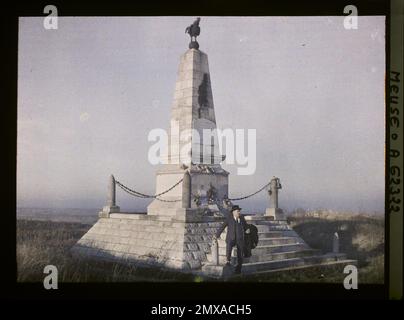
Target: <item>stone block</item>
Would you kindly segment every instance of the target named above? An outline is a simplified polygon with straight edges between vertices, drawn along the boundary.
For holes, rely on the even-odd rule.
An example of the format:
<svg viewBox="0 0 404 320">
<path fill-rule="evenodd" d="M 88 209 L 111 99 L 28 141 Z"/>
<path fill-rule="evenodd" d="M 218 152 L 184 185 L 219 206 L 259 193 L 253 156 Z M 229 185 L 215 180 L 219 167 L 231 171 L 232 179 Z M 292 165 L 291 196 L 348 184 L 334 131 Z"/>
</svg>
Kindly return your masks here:
<svg viewBox="0 0 404 320">
<path fill-rule="evenodd" d="M 204 252 L 198 251 L 192 251 L 193 258 L 197 260 L 202 261 L 206 260 L 206 254 Z"/>
<path fill-rule="evenodd" d="M 190 260 L 194 259 L 194 258 L 191 252 L 184 252 L 183 256 L 184 258 L 184 260 Z"/>
<path fill-rule="evenodd" d="M 124 230 L 120 231 L 120 236 L 123 237 L 129 237 L 130 233 L 130 231 L 128 230 Z"/>
<path fill-rule="evenodd" d="M 199 250 L 199 248 L 197 244 L 195 243 L 187 243 L 186 245 L 188 250 Z"/>
<path fill-rule="evenodd" d="M 211 251 L 210 246 L 210 244 L 208 243 L 199 243 L 198 245 L 200 250 L 201 250 L 205 253 L 209 253 Z"/>
</svg>

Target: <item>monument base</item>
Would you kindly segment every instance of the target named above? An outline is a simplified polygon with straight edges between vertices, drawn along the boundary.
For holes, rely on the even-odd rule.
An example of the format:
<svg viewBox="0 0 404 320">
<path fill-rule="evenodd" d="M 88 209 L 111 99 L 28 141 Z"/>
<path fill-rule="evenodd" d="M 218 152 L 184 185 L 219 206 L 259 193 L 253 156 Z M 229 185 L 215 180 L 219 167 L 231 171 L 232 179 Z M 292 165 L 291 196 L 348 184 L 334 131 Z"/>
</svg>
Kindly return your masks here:
<svg viewBox="0 0 404 320">
<path fill-rule="evenodd" d="M 286 220 L 285 214 L 284 213 L 282 209 L 278 208 L 267 208 L 264 216 L 272 217 L 274 221 L 275 220 Z"/>
<path fill-rule="evenodd" d="M 218 165 L 192 165 L 189 171 L 191 178 L 191 201 L 190 205 L 191 209 L 199 210 L 211 211 L 209 200 L 209 193 L 214 194 L 214 198 L 218 199 L 222 199 L 228 196 L 228 177 L 229 173 L 223 169 Z M 177 216 L 177 210 L 183 208 L 183 186 L 180 182 L 176 187 L 160 196 L 152 201 L 147 208 L 147 215 L 156 215 Z M 156 175 L 156 194 L 160 194 L 174 185 L 184 177 L 186 170 L 177 165 L 163 165 Z"/>
<path fill-rule="evenodd" d="M 214 236 L 225 219 L 199 215 L 194 209 L 183 209 L 177 211 L 177 216 L 153 215 L 121 213 L 111 213 L 108 218 L 100 218 L 94 225 L 78 242 L 72 249 L 73 254 L 101 260 L 107 260 L 144 267 L 160 267 L 198 274 L 215 278 L 225 278 L 234 276 L 234 267 L 236 263 L 236 247 L 232 253 L 231 266 L 225 266 L 226 260 L 226 228 L 217 242 L 218 246 L 218 256 L 216 260 L 219 264 L 213 263 L 211 247 Z M 249 274 L 287 270 L 306 267 L 355 264 L 354 260 L 347 259 L 345 254 L 340 253 L 322 254 L 317 250 L 310 248 L 285 221 L 271 221 L 269 216 L 247 216 L 246 220 L 258 227 L 259 237 L 258 246 L 252 250 L 252 255 L 244 260 L 241 274 Z M 198 217 L 192 217 L 196 213 Z"/>
<path fill-rule="evenodd" d="M 204 216 L 202 211 L 193 209 L 178 209 L 175 216 L 134 214 L 126 213 L 111 213 L 108 218 L 101 217 L 94 225 L 78 242 L 72 249 L 72 253 L 83 255 L 102 260 L 109 260 L 133 263 L 142 266 L 150 266 L 163 267 L 171 269 L 190 270 L 200 269 L 207 259 L 207 254 L 209 254 L 213 236 L 223 222 L 223 218 Z"/>
</svg>

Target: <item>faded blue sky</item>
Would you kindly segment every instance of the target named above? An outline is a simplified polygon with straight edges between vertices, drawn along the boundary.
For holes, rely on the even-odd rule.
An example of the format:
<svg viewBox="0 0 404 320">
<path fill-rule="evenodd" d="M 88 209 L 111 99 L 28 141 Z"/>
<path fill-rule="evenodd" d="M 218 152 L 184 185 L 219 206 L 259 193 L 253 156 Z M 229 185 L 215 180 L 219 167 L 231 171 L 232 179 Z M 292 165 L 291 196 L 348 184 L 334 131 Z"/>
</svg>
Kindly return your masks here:
<svg viewBox="0 0 404 320">
<path fill-rule="evenodd" d="M 361 211 L 382 211 L 384 206 L 384 70 L 385 61 L 384 42 L 384 17 L 359 17 L 359 30 L 344 30 L 342 17 L 201 17 L 200 49 L 208 54 L 217 123 L 219 128 L 255 128 L 257 132 L 257 170 L 254 176 L 236 176 L 237 166 L 224 166 L 230 173 L 230 196 L 234 197 L 255 191 L 275 175 L 280 178 L 284 188 L 280 195 L 280 206 L 289 210 L 298 207 Z M 180 55 L 186 51 L 189 39 L 183 30 L 193 21 L 194 17 L 143 17 L 85 18 L 59 17 L 59 30 L 44 30 L 42 18 L 20 18 L 19 38 L 17 196 L 17 206 L 62 207 L 101 207 L 105 202 L 108 177 L 111 172 L 124 183 L 146 193 L 154 193 L 156 168 L 147 162 L 147 151 L 151 144 L 147 140 L 148 132 L 154 128 L 168 128 L 170 112 Z M 149 202 L 127 196 L 118 190 L 118 203 L 125 209 L 144 209 Z M 264 210 L 268 198 L 264 192 L 238 204 L 247 209 Z"/>
</svg>

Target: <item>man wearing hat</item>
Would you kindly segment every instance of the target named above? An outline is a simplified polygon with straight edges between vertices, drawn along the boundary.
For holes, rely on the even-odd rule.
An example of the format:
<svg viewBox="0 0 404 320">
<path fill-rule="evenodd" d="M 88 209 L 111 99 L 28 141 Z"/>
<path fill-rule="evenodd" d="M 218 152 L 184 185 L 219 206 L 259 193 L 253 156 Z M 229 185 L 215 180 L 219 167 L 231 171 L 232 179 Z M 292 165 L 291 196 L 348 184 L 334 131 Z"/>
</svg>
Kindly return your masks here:
<svg viewBox="0 0 404 320">
<path fill-rule="evenodd" d="M 241 214 L 241 208 L 237 205 L 233 205 L 230 214 L 226 218 L 226 220 L 216 233 L 215 238 L 219 238 L 224 229 L 227 227 L 226 244 L 226 258 L 227 260 L 226 265 L 230 265 L 232 249 L 235 245 L 237 248 L 237 260 L 236 273 L 241 273 L 241 269 L 243 260 L 244 236 L 245 233 L 249 234 L 250 230 L 247 228 L 247 224 L 244 217 Z"/>
</svg>

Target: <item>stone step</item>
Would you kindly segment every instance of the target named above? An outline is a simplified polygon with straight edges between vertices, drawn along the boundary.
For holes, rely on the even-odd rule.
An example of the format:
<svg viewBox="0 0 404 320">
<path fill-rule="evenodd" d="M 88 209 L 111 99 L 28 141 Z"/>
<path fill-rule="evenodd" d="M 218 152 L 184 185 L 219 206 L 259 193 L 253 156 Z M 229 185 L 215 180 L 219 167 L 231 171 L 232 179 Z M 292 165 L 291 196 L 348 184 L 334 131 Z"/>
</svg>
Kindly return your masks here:
<svg viewBox="0 0 404 320">
<path fill-rule="evenodd" d="M 259 244 L 256 248 L 252 249 L 252 255 L 261 255 L 271 253 L 277 253 L 291 251 L 298 251 L 302 250 L 311 249 L 304 243 L 293 243 L 291 244 L 270 245 L 261 245 Z M 220 252 L 220 247 L 219 250 Z"/>
<path fill-rule="evenodd" d="M 281 269 L 304 264 L 304 260 L 303 260 L 298 257 L 294 258 L 284 259 L 279 260 L 267 261 L 257 262 L 247 263 L 243 264 L 242 269 L 242 273 L 245 274 L 253 273 L 265 270 Z"/>
<path fill-rule="evenodd" d="M 264 238 L 270 238 L 289 237 L 299 237 L 299 236 L 294 230 L 290 229 L 286 230 L 268 231 L 264 231 L 258 232 L 258 235 L 259 239 Z"/>
<path fill-rule="evenodd" d="M 273 245 L 292 244 L 296 243 L 300 243 L 301 239 L 297 237 L 276 237 L 271 238 L 259 238 L 258 242 L 258 246 Z M 226 241 L 223 239 L 221 237 L 218 241 L 219 248 L 225 248 L 226 246 Z"/>
<path fill-rule="evenodd" d="M 258 235 L 259 239 L 266 238 L 271 238 L 290 237 L 294 237 L 298 236 L 294 230 L 287 229 L 287 230 L 266 231 L 268 230 L 261 231 L 258 231 Z M 226 232 L 223 232 L 220 237 L 219 239 L 225 240 L 226 236 Z"/>
<path fill-rule="evenodd" d="M 277 238 L 263 238 L 259 239 L 258 244 L 258 246 L 273 245 L 292 244 L 300 243 L 299 242 L 299 238 L 295 237 L 279 237 Z"/>
<path fill-rule="evenodd" d="M 244 258 L 245 263 L 254 262 L 258 262 L 271 261 L 287 259 L 300 257 L 307 256 L 312 256 L 320 253 L 320 250 L 311 249 L 307 249 L 305 250 L 289 251 L 276 253 L 272 253 L 260 255 L 252 255 L 252 256 L 248 258 Z M 225 264 L 225 258 L 224 260 L 223 258 L 224 262 Z"/>
<path fill-rule="evenodd" d="M 306 244 L 302 243 L 291 243 L 293 244 L 289 244 L 267 245 L 258 245 L 256 248 L 252 249 L 252 255 L 262 255 L 271 253 L 275 253 L 291 251 L 297 251 L 309 249 L 309 248 Z M 219 256 L 225 256 L 226 254 L 226 248 L 225 244 L 221 246 L 219 243 Z M 236 256 L 236 250 L 234 247 L 233 251 L 233 255 Z"/>
<path fill-rule="evenodd" d="M 250 275 L 256 275 L 279 272 L 297 270 L 308 269 L 316 267 L 320 267 L 345 266 L 350 264 L 354 265 L 358 264 L 356 260 L 341 258 L 342 259 L 326 261 L 322 263 L 316 263 L 312 264 L 308 261 L 305 263 L 299 265 L 295 265 L 291 264 L 289 267 L 285 267 L 269 269 L 265 269 L 260 271 L 250 272 L 246 272 L 245 268 L 243 267 L 241 275 L 234 275 L 234 266 L 223 266 L 205 265 L 201 268 L 204 274 L 215 278 L 228 278 L 232 277 L 236 278 Z"/>
<path fill-rule="evenodd" d="M 281 237 L 279 238 L 266 238 L 260 239 L 257 247 L 252 250 L 252 257 L 250 257 L 251 261 L 260 261 L 273 260 L 273 256 L 272 258 L 271 255 L 279 253 L 293 252 L 297 253 L 303 251 L 305 252 L 310 249 L 313 252 L 318 252 L 318 250 L 314 250 L 308 247 L 303 241 L 303 240 L 297 237 Z M 226 243 L 224 239 L 218 239 L 219 251 L 219 261 L 224 262 L 226 261 Z M 207 261 L 212 261 L 212 257 L 211 253 L 207 253 Z M 236 248 L 233 248 L 232 257 L 236 257 L 237 253 Z M 299 254 L 295 255 L 299 257 Z"/>
<path fill-rule="evenodd" d="M 283 231 L 261 231 L 263 232 L 258 232 L 258 235 L 259 239 L 264 238 L 275 238 L 282 237 L 283 235 Z"/>
<path fill-rule="evenodd" d="M 288 226 L 288 225 L 287 221 L 283 221 L 277 220 L 278 221 L 264 220 L 258 220 L 254 221 L 250 221 L 255 225 L 262 225 L 279 226 Z"/>
<path fill-rule="evenodd" d="M 258 232 L 262 232 L 277 231 L 282 231 L 293 230 L 289 227 L 291 226 L 273 226 L 267 225 L 261 224 L 263 225 L 256 225 Z"/>
<path fill-rule="evenodd" d="M 253 273 L 255 275 L 263 274 L 280 272 L 284 271 L 288 271 L 306 269 L 318 267 L 328 267 L 342 265 L 340 266 L 353 265 L 357 265 L 357 260 L 347 259 L 340 259 L 342 260 L 330 261 L 319 264 L 310 264 L 308 263 L 301 266 L 298 266 L 286 268 L 267 270 L 265 270 Z M 239 276 L 241 275 L 236 275 Z"/>
<path fill-rule="evenodd" d="M 299 257 L 311 255 L 314 255 L 320 252 L 319 250 L 311 249 L 305 249 L 307 250 L 289 251 L 277 253 L 271 253 L 259 255 L 253 255 L 248 258 L 244 258 L 244 263 L 255 262 L 272 261 Z M 226 257 L 223 255 L 219 255 L 219 264 L 225 265 L 226 261 Z M 237 259 L 236 255 L 232 255 L 231 262 L 235 265 L 237 263 Z M 209 263 L 212 262 L 212 258 L 211 254 L 207 254 L 207 260 Z"/>
<path fill-rule="evenodd" d="M 339 260 L 343 260 L 347 257 L 344 255 L 323 255 L 319 256 L 300 257 L 278 260 L 258 262 L 252 262 L 243 264 L 242 270 L 243 274 L 253 273 L 266 270 L 281 269 L 293 267 L 297 267 L 307 265 L 324 264 L 322 263 L 334 262 Z"/>
<path fill-rule="evenodd" d="M 289 225 L 273 225 L 261 224 L 257 225 L 253 224 L 257 227 L 258 233 L 278 232 L 290 231 L 294 231 L 293 230 Z M 222 232 L 221 237 L 223 237 L 223 239 L 227 232 L 227 228 Z"/>
</svg>

